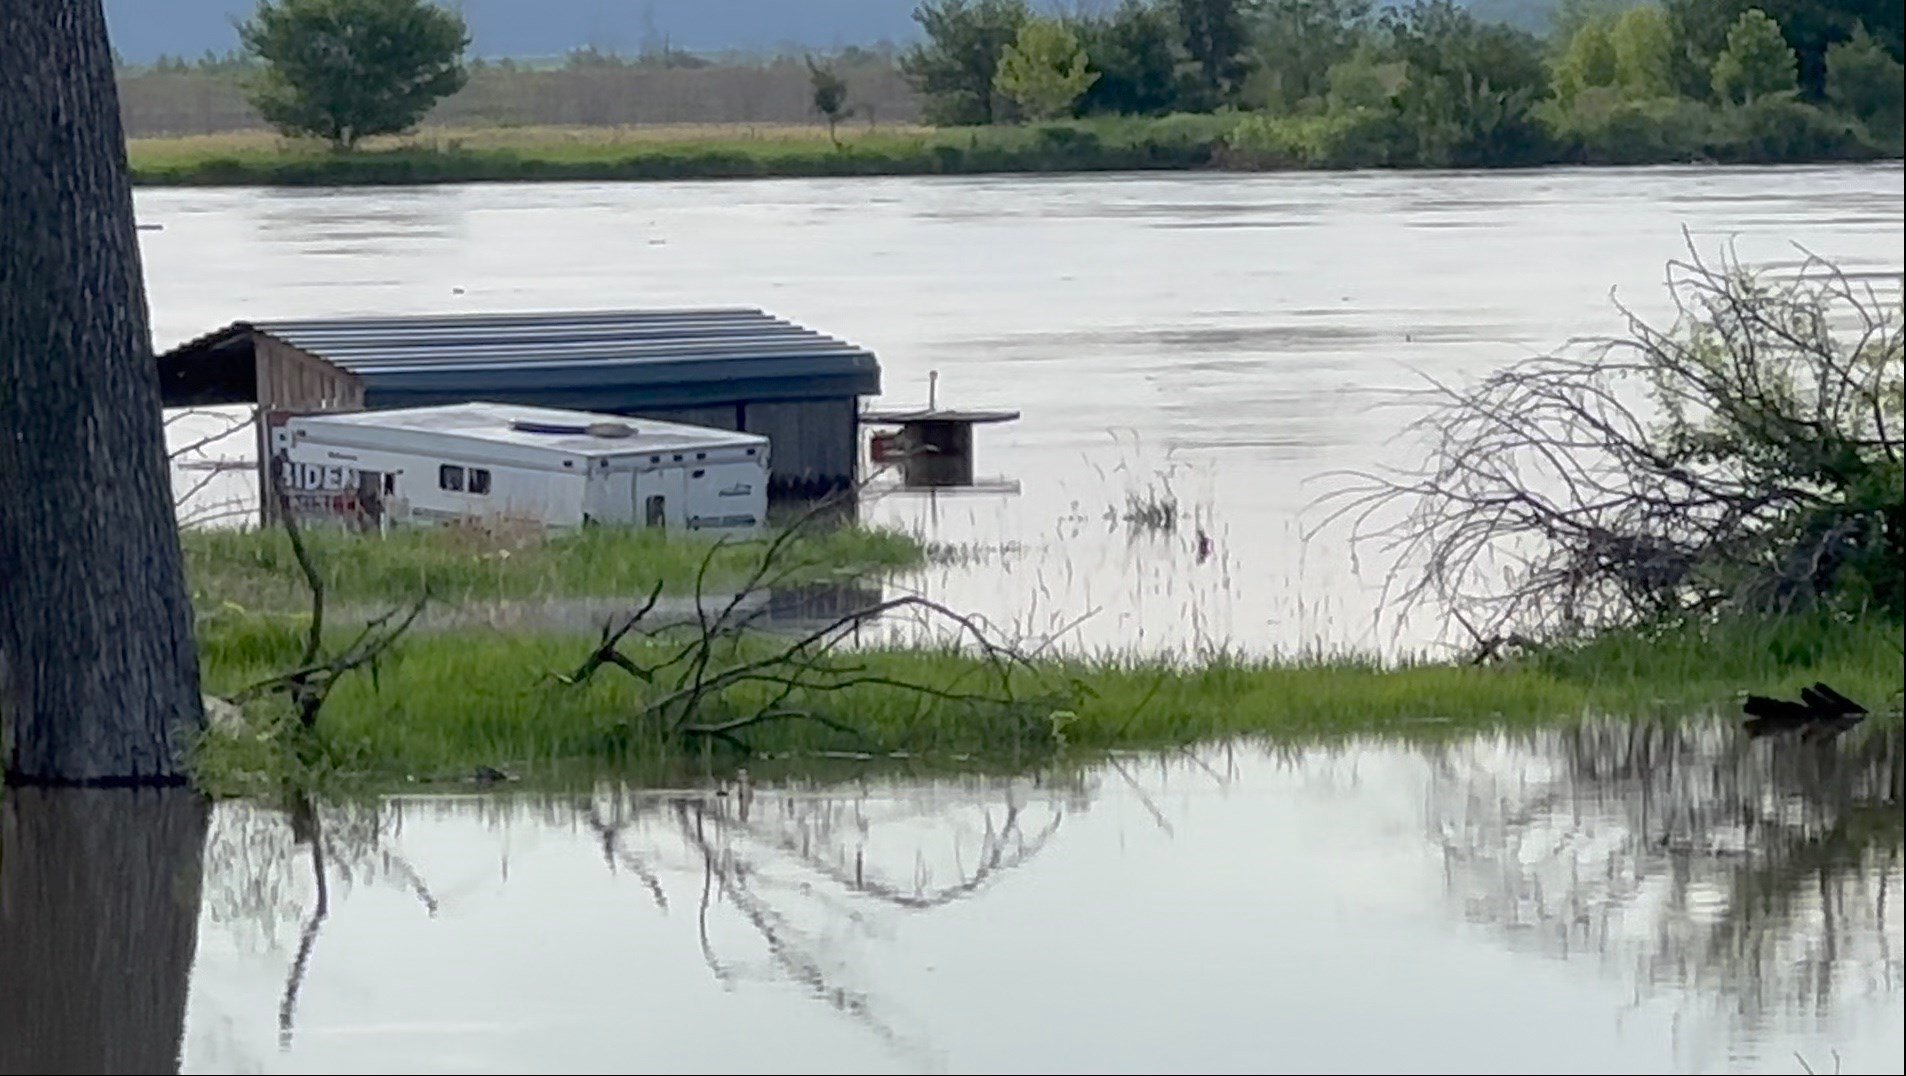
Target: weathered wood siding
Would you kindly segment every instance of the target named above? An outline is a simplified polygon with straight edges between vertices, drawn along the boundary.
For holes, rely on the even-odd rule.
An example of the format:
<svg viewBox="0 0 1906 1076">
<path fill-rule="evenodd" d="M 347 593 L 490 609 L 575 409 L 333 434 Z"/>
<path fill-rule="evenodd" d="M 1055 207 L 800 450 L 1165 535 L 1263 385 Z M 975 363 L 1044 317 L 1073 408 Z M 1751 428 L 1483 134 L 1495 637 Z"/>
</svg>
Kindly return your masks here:
<svg viewBox="0 0 1906 1076">
<path fill-rule="evenodd" d="M 264 334 L 254 334 L 257 416 L 255 435 L 259 467 L 260 517 L 263 526 L 275 521 L 276 500 L 271 492 L 271 449 L 266 415 L 273 411 L 311 412 L 364 410 L 365 390 L 358 378 L 313 355 Z"/>
<path fill-rule="evenodd" d="M 356 377 L 321 359 L 266 335 L 255 336 L 255 361 L 257 368 L 257 403 L 262 410 L 324 411 L 361 411 L 365 404 L 364 386 Z"/>
</svg>

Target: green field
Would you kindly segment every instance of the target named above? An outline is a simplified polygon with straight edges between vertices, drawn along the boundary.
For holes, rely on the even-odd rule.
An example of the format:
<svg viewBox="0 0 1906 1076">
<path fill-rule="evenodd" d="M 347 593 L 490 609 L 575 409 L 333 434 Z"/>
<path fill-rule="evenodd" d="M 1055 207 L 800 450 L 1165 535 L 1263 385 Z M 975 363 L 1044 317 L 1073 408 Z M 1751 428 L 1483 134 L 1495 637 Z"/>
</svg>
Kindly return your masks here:
<svg viewBox="0 0 1906 1076">
<path fill-rule="evenodd" d="M 134 183 L 145 185 L 364 185 L 554 180 L 609 180 L 935 174 L 1195 168 L 1209 166 L 1231 119 L 1215 116 L 1177 116 L 1156 119 L 1116 118 L 1032 126 L 943 129 L 900 126 L 843 133 L 838 146 L 818 127 L 741 125 L 621 128 L 526 127 L 426 131 L 411 137 L 376 140 L 352 153 L 336 153 L 316 143 L 285 140 L 267 133 L 131 140 L 129 150 Z"/>
<path fill-rule="evenodd" d="M 1418 166 L 1409 132 L 1383 113 L 1330 115 L 1184 114 L 1156 117 L 1103 117 L 1036 124 L 949 128 L 898 125 L 844 130 L 837 145 L 822 127 L 799 125 L 666 125 L 618 128 L 531 126 L 425 130 L 410 136 L 374 139 L 352 153 L 260 132 L 131 140 L 129 150 L 134 182 L 143 185 L 309 186 L 577 180 L 621 180 L 1070 172 L 1188 169 L 1280 170 Z M 1554 164 L 1775 163 L 1870 159 L 1898 153 L 1876 145 L 1858 126 L 1796 104 L 1794 116 L 1768 108 L 1727 110 L 1686 102 L 1673 117 L 1642 122 L 1650 137 L 1636 137 L 1626 128 L 1559 131 L 1521 155 L 1483 163 L 1517 167 Z"/>
</svg>

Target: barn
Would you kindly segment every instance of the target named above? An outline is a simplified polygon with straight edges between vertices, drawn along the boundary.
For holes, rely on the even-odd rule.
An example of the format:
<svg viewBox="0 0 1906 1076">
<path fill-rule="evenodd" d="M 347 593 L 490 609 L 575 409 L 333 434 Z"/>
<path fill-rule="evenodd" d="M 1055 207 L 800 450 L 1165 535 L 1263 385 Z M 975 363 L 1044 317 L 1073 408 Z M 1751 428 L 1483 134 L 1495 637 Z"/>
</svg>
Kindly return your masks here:
<svg viewBox="0 0 1906 1076">
<path fill-rule="evenodd" d="M 479 401 L 619 414 L 766 435 L 771 441 L 771 492 L 782 497 L 812 497 L 853 485 L 856 469 L 859 398 L 880 393 L 880 365 L 868 350 L 751 308 L 332 318 L 234 323 L 162 353 L 157 359 L 165 407 L 256 404 L 262 413 L 376 410 Z"/>
</svg>

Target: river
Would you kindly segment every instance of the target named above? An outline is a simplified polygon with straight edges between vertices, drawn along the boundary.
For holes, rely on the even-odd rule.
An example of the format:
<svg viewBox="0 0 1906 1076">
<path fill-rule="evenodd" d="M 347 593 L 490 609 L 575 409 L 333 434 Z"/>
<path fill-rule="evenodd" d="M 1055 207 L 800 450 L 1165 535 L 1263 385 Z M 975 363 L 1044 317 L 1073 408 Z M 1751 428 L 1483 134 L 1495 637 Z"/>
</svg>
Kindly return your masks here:
<svg viewBox="0 0 1906 1076">
<path fill-rule="evenodd" d="M 1823 751 L 1744 743 L 1731 730 L 1638 723 L 1539 734 L 1233 746 L 1066 764 L 1019 776 L 842 775 L 653 787 L 608 778 L 449 792 L 434 788 L 315 807 L 94 793 L 8 795 L 0 892 L 15 983 L 0 1062 L 94 1059 L 108 1042 L 114 1067 L 197 1071 L 998 1071 L 1897 1072 L 1903 1067 L 1900 746 L 1896 729 Z M 944 403 L 1021 409 L 1021 422 L 980 431 L 980 470 L 1017 483 L 1017 492 L 875 497 L 864 510 L 954 550 L 907 585 L 1025 635 L 1091 651 L 1413 649 L 1438 640 L 1439 624 L 1385 607 L 1382 559 L 1323 524 L 1316 503 L 1346 472 L 1412 461 L 1398 393 L 1622 327 L 1609 292 L 1649 317 L 1664 314 L 1663 263 L 1694 248 L 1781 273 L 1809 250 L 1888 288 L 1902 265 L 1902 169 L 1893 165 L 1820 168 L 998 178 L 459 187 L 400 190 L 169 190 L 138 193 L 155 335 L 162 347 L 236 319 L 432 311 L 754 304 L 876 349 L 892 403 L 918 402 L 935 370 Z M 1129 497 L 1176 502 L 1175 527 L 1136 526 L 1122 518 Z"/>
<path fill-rule="evenodd" d="M 235 320 L 359 314 L 726 305 L 756 306 L 873 348 L 883 362 L 887 404 L 922 403 L 935 370 L 944 404 L 1020 409 L 1023 420 L 978 431 L 978 470 L 1019 483 L 1018 492 L 885 496 L 865 512 L 956 548 L 942 564 L 901 583 L 988 619 L 1010 633 L 1093 651 L 1418 649 L 1445 636 L 1435 616 L 1401 617 L 1381 596 L 1388 564 L 1376 548 L 1353 546 L 1316 505 L 1352 471 L 1413 462 L 1398 391 L 1478 375 L 1509 361 L 1623 327 L 1610 294 L 1650 317 L 1664 314 L 1666 260 L 1732 245 L 1744 262 L 1779 272 L 1810 250 L 1857 274 L 1897 275 L 1902 263 L 1902 168 L 1895 164 L 1810 168 L 1659 168 L 1470 173 L 1193 174 L 471 186 L 333 190 L 140 190 L 137 201 L 147 268 L 155 335 L 164 347 Z M 1131 497 L 1177 504 L 1170 530 L 1121 518 Z"/>
</svg>

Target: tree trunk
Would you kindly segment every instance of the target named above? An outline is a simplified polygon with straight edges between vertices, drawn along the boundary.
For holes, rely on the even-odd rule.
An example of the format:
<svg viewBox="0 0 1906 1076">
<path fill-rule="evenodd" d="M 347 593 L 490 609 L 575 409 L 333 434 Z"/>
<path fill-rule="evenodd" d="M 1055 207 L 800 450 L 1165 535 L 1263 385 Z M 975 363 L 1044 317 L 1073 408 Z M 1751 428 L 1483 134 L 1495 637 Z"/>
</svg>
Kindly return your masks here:
<svg viewBox="0 0 1906 1076">
<path fill-rule="evenodd" d="M 182 779 L 182 751 L 203 720 L 191 621 L 165 464 L 162 414 L 149 334 L 111 54 L 100 0 L 7 0 L 0 35 L 0 762 L 10 783 L 170 783 Z"/>
<path fill-rule="evenodd" d="M 169 1073 L 178 1071 L 187 997 L 199 919 L 202 859 L 208 818 L 207 802 L 189 790 L 9 789 L 0 800 L 0 1073 Z"/>
</svg>

